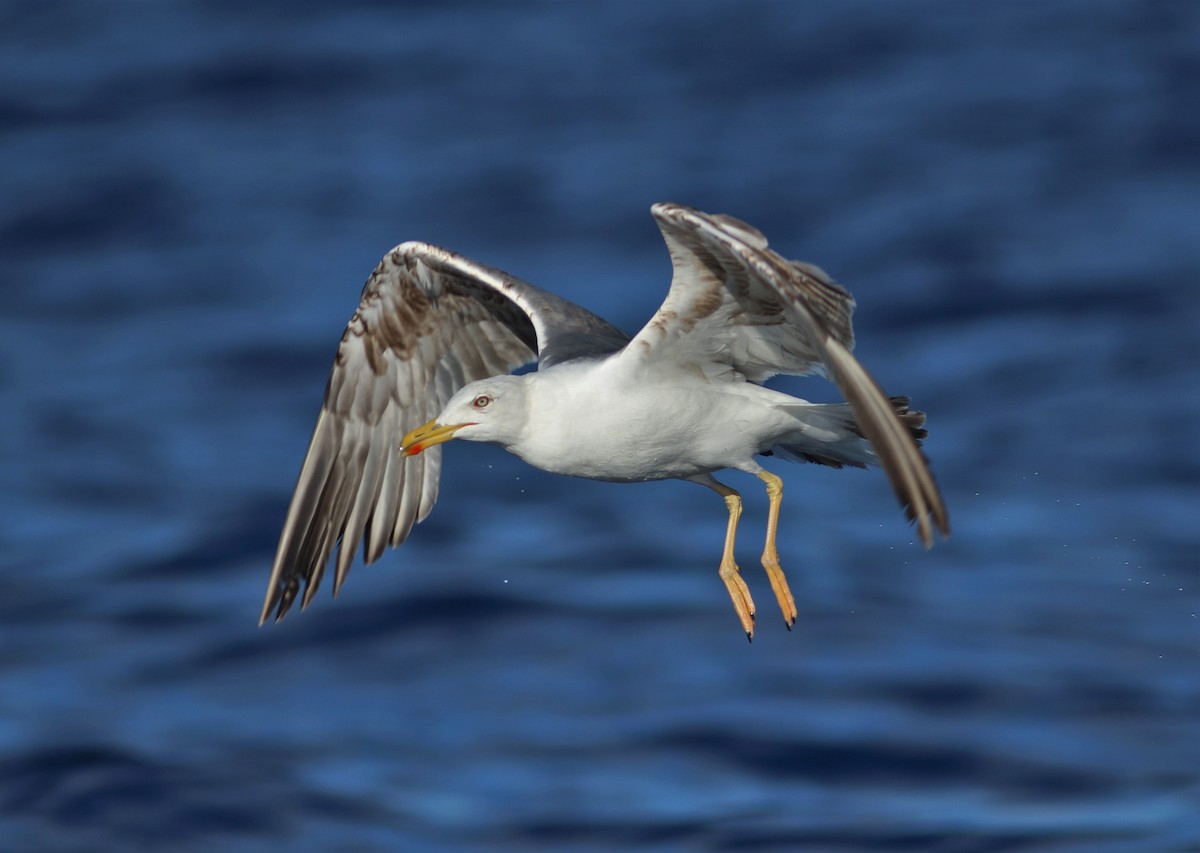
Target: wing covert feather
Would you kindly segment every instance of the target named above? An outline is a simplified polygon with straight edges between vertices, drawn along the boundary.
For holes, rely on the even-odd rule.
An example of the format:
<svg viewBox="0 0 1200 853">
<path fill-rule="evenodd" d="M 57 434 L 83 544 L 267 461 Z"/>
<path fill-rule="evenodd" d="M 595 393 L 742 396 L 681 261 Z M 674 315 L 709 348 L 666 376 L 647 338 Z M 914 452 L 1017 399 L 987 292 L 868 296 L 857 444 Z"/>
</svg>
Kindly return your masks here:
<svg viewBox="0 0 1200 853">
<path fill-rule="evenodd" d="M 623 358 L 640 359 L 644 370 L 656 365 L 693 361 L 705 366 L 720 365 L 731 367 L 750 380 L 759 381 L 777 373 L 803 374 L 819 370 L 833 380 L 850 405 L 863 434 L 871 444 L 909 520 L 915 522 L 925 547 L 932 545 L 934 525 L 944 535 L 949 535 L 949 519 L 939 491 L 918 446 L 876 382 L 851 353 L 854 343 L 852 324 L 853 297 L 815 265 L 785 259 L 769 248 L 766 238 L 756 229 L 728 215 L 709 215 L 677 204 L 657 204 L 651 207 L 671 254 L 674 272 L 671 287 L 663 306 L 631 342 Z"/>
</svg>

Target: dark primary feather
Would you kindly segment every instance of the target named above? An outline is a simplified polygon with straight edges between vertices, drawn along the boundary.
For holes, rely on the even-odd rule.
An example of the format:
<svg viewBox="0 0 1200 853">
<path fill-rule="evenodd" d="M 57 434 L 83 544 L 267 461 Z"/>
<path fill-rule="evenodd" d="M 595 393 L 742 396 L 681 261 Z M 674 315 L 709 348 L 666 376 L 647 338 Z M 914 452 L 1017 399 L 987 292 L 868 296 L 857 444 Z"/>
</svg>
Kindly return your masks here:
<svg viewBox="0 0 1200 853">
<path fill-rule="evenodd" d="M 510 371 L 536 359 L 544 366 L 574 358 L 612 353 L 625 344 L 628 336 L 579 306 L 500 271 L 428 244 L 404 243 L 385 256 L 365 284 L 359 304 L 342 337 L 310 444 L 283 528 L 260 619 L 282 618 L 304 586 L 303 605 L 312 600 L 330 558 L 337 551 L 334 594 L 346 577 L 359 541 L 367 564 L 376 560 L 387 546 L 399 545 L 431 509 L 437 496 L 441 454 L 438 446 L 410 459 L 398 454 L 403 434 L 435 417 L 454 393 L 469 382 Z"/>
</svg>

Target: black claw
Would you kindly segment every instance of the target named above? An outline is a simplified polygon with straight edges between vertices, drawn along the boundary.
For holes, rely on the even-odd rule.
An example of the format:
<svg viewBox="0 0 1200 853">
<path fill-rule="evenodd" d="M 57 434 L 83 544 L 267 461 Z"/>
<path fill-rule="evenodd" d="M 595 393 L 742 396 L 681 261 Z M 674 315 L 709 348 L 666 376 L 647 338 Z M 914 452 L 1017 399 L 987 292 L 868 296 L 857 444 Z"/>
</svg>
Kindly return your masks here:
<svg viewBox="0 0 1200 853">
<path fill-rule="evenodd" d="M 752 643 L 753 637 L 753 635 L 751 631 L 747 631 L 746 634 L 748 642 Z"/>
</svg>

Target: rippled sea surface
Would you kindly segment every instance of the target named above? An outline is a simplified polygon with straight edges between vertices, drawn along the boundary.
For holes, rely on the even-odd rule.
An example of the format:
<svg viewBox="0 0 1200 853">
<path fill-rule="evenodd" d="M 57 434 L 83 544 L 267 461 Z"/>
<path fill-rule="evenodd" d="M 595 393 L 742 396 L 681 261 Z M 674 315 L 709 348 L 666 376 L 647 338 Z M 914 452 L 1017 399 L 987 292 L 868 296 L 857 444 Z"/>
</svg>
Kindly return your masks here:
<svg viewBox="0 0 1200 853">
<path fill-rule="evenodd" d="M 1200 6 L 1192 2 L 688 2 L 642 3 L 11 2 L 0 5 L 0 656 L 0 846 L 7 850 L 1200 851 Z M 353 573 L 341 596 L 261 631 L 255 625 L 276 539 L 341 331 L 377 258 L 402 239 L 435 241 L 554 289 L 635 331 L 661 302 L 671 270 L 648 207 L 661 199 L 734 214 L 760 227 L 784 254 L 822 264 L 858 296 L 858 353 L 890 393 L 908 393 L 930 416 L 927 450 L 953 516 L 954 536 L 927 554 L 913 540 L 881 474 L 771 464 L 788 482 L 779 547 L 802 613 L 794 632 L 783 630 L 757 559 L 766 501 L 753 478 L 728 478 L 748 496 L 738 552 L 761 613 L 754 644 L 746 644 L 715 572 L 726 518 L 719 500 L 690 484 L 607 485 L 552 477 L 486 446 L 449 446 L 440 506 L 404 547 Z M 819 400 L 834 394 L 818 380 L 789 380 L 782 387 Z"/>
</svg>

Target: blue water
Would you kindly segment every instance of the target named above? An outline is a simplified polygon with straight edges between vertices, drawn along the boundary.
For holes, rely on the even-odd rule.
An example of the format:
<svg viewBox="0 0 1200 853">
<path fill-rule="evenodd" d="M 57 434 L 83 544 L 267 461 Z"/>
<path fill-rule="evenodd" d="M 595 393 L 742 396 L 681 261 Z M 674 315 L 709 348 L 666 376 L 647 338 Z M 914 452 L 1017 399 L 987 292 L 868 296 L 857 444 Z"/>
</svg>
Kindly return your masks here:
<svg viewBox="0 0 1200 853">
<path fill-rule="evenodd" d="M 0 848 L 8 850 L 1200 851 L 1200 5 L 1190 2 L 685 2 L 645 3 L 125 2 L 30 0 L 0 4 L 0 511 Z M 440 505 L 403 548 L 353 573 L 342 594 L 263 630 L 255 625 L 276 539 L 340 333 L 377 258 L 402 239 L 431 240 L 543 284 L 635 331 L 664 295 L 670 266 L 647 208 L 662 199 L 733 214 L 758 225 L 785 254 L 822 264 L 858 296 L 859 354 L 890 393 L 907 393 L 930 415 L 927 450 L 951 511 L 955 535 L 927 554 L 914 542 L 881 474 L 774 465 L 789 483 L 779 546 L 802 616 L 790 635 L 780 624 L 756 555 L 766 507 L 757 480 L 729 478 L 748 495 L 739 553 L 762 617 L 754 644 L 746 644 L 715 570 L 726 518 L 719 500 L 690 484 L 611 485 L 552 478 L 488 447 L 450 446 Z M 785 387 L 826 400 L 829 387 L 799 379 Z"/>
</svg>

